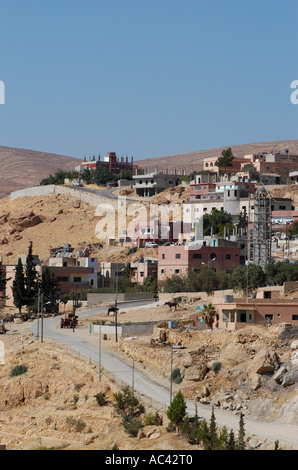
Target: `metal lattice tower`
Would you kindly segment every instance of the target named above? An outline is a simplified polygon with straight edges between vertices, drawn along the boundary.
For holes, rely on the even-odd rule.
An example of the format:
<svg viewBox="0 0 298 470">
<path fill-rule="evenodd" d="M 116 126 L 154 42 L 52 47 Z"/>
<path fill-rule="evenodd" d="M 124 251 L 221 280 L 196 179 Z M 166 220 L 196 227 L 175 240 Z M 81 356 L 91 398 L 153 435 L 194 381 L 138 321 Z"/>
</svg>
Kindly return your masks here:
<svg viewBox="0 0 298 470">
<path fill-rule="evenodd" d="M 260 186 L 255 190 L 254 201 L 254 215 L 253 238 L 253 263 L 259 265 L 264 268 L 271 256 L 271 199 L 264 186 Z"/>
</svg>

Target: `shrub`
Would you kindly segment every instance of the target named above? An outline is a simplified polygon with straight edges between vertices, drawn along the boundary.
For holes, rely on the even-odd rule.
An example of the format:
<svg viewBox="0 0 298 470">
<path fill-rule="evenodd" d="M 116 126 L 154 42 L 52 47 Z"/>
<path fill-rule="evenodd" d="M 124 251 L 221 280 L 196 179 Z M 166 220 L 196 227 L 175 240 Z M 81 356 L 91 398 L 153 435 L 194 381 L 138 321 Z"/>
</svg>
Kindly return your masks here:
<svg viewBox="0 0 298 470">
<path fill-rule="evenodd" d="M 179 384 L 183 381 L 182 380 L 180 369 L 174 369 L 171 376 L 173 382 L 174 382 L 178 384 Z"/>
<path fill-rule="evenodd" d="M 27 372 L 28 369 L 27 368 L 25 365 L 18 365 L 13 368 L 10 373 L 10 377 L 13 377 L 21 375 Z"/>
<path fill-rule="evenodd" d="M 124 417 L 131 416 L 135 416 L 139 415 L 144 412 L 144 407 L 139 401 L 133 394 L 128 386 L 124 388 L 122 392 L 118 392 L 114 394 L 116 402 L 114 405 L 114 407 L 117 413 L 118 414 Z"/>
<path fill-rule="evenodd" d="M 86 424 L 80 417 L 76 422 L 76 432 L 81 432 L 85 429 L 86 425 Z"/>
<path fill-rule="evenodd" d="M 214 362 L 211 367 L 211 370 L 217 372 L 221 369 L 221 364 L 222 366 L 221 362 Z"/>
<path fill-rule="evenodd" d="M 131 437 L 137 437 L 140 429 L 144 426 L 143 425 L 140 419 L 135 417 L 131 417 L 125 416 L 122 422 L 125 432 Z"/>
<path fill-rule="evenodd" d="M 99 406 L 103 406 L 107 404 L 106 395 L 106 393 L 105 392 L 101 392 L 96 395 L 95 396 L 97 402 Z"/>
<path fill-rule="evenodd" d="M 163 420 L 161 416 L 160 416 L 158 412 L 155 413 L 155 415 L 151 412 L 149 412 L 146 416 L 144 422 L 145 426 L 151 425 L 162 426 L 163 422 Z"/>
</svg>

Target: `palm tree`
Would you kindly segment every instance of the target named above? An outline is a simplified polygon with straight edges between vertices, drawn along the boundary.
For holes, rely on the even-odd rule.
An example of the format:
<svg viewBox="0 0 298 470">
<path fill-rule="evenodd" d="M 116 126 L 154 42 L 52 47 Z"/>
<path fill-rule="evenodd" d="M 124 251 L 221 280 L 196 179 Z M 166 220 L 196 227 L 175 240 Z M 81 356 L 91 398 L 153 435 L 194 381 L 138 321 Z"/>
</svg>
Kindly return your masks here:
<svg viewBox="0 0 298 470">
<path fill-rule="evenodd" d="M 204 307 L 202 311 L 203 318 L 208 329 L 213 329 L 213 324 L 217 315 L 216 311 L 211 302 L 208 305 L 204 305 Z"/>
</svg>

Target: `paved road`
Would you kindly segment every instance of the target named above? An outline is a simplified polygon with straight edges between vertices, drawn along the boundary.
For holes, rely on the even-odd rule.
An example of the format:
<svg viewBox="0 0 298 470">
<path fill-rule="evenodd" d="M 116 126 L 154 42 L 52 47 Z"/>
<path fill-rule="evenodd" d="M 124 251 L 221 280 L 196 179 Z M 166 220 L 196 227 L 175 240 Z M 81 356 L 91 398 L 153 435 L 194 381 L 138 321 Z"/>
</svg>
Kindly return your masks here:
<svg viewBox="0 0 298 470">
<path fill-rule="evenodd" d="M 117 379 L 128 385 L 134 384 L 135 390 L 139 393 L 164 407 L 168 407 L 170 399 L 169 383 L 160 383 L 154 382 L 130 365 L 107 352 L 102 347 L 100 352 L 99 343 L 95 344 L 88 335 L 82 336 L 71 330 L 60 329 L 60 317 L 44 319 L 44 337 L 58 341 L 84 356 L 98 363 L 100 357 L 103 368 L 112 372 Z M 259 422 L 249 417 L 245 417 L 245 429 L 247 434 L 255 434 L 265 441 L 269 440 L 273 442 L 277 440 L 281 443 L 289 444 L 298 450 L 298 426 L 274 423 L 269 423 Z M 233 428 L 237 433 L 239 428 L 239 416 L 223 410 L 216 409 L 215 413 L 217 425 L 221 426 L 225 425 L 229 428 Z M 209 422 L 212 410 L 210 405 L 197 405 L 197 410 L 200 417 L 206 418 Z M 106 307 L 92 308 L 77 314 L 81 317 L 88 316 L 93 314 L 106 312 Z M 187 410 L 190 416 L 195 414 L 195 403 L 187 400 Z M 136 303 L 125 303 L 125 309 L 136 306 Z M 148 305 L 148 301 L 138 303 L 138 306 Z M 36 323 L 33 330 L 36 334 Z"/>
</svg>

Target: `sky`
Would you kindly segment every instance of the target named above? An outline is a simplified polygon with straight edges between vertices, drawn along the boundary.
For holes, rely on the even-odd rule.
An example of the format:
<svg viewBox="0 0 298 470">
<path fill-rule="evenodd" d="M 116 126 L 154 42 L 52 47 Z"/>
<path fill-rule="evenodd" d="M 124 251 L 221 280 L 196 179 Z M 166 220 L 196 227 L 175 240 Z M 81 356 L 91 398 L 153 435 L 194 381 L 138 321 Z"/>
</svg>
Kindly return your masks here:
<svg viewBox="0 0 298 470">
<path fill-rule="evenodd" d="M 5 86 L 5 104 L 0 104 L 0 145 L 48 152 L 80 158 L 112 152 L 138 160 L 213 148 L 259 142 L 297 139 L 298 106 L 291 103 L 291 82 L 298 79 L 297 45 L 298 0 L 0 0 L 0 80 Z"/>
</svg>

